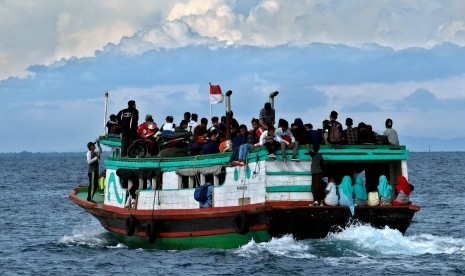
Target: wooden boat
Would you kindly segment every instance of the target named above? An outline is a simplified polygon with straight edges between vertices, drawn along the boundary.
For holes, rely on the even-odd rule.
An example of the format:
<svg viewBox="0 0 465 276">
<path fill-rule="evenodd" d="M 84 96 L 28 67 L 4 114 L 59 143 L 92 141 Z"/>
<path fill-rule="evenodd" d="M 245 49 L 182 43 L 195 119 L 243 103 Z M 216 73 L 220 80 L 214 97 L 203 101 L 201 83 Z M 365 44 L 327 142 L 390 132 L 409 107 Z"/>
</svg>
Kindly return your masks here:
<svg viewBox="0 0 465 276">
<path fill-rule="evenodd" d="M 97 218 L 105 229 L 111 232 L 122 242 L 131 246 L 144 248 L 183 249 L 197 247 L 236 248 L 251 241 L 265 242 L 274 237 L 290 234 L 296 239 L 321 238 L 333 231 L 346 227 L 350 222 L 359 221 L 380 228 L 387 226 L 405 233 L 414 215 L 421 207 L 414 205 L 398 207 L 392 206 L 356 206 L 353 217 L 347 206 L 311 206 L 313 199 L 311 191 L 311 159 L 302 145 L 299 149 L 300 162 L 282 161 L 282 153 L 278 151 L 276 160 L 269 159 L 266 149 L 255 148 L 248 154 L 248 165 L 241 167 L 224 166 L 229 159 L 231 153 L 170 158 L 119 158 L 120 142 L 118 138 L 100 137 L 101 143 L 112 148 L 112 156 L 105 160 L 106 176 L 104 197 L 97 193 L 93 199 L 98 203 L 86 202 L 87 186 L 79 186 L 69 195 L 72 201 Z M 322 146 L 320 150 L 332 175 L 342 176 L 350 174 L 354 164 L 361 164 L 367 172 L 367 182 L 385 174 L 391 181 L 401 174 L 408 178 L 407 167 L 408 150 L 403 146 L 375 145 L 338 145 L 334 146 Z M 200 208 L 198 202 L 194 200 L 194 188 L 207 182 L 214 183 L 212 207 Z M 136 190 L 133 202 L 129 199 L 131 185 Z M 153 189 L 147 189 L 151 182 Z M 292 153 L 288 150 L 288 159 Z"/>
</svg>

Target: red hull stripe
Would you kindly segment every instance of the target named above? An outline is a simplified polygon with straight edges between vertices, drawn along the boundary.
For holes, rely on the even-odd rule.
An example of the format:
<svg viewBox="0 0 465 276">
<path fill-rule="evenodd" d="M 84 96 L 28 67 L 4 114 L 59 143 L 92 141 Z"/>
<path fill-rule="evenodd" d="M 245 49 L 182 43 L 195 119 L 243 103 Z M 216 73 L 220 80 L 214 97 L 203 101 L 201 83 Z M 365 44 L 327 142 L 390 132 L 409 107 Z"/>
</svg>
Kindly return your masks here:
<svg viewBox="0 0 465 276">
<path fill-rule="evenodd" d="M 159 237 L 163 238 L 171 238 L 190 237 L 209 236 L 214 235 L 225 234 L 236 233 L 235 228 L 226 228 L 224 229 L 210 230 L 190 232 L 164 232 L 158 234 Z M 126 231 L 123 229 L 111 227 L 104 227 L 109 231 L 121 234 L 126 235 Z M 268 227 L 264 224 L 260 225 L 255 225 L 250 227 L 250 231 L 255 231 L 264 230 Z M 145 237 L 146 233 L 144 231 L 139 231 L 133 235 L 140 237 Z"/>
</svg>

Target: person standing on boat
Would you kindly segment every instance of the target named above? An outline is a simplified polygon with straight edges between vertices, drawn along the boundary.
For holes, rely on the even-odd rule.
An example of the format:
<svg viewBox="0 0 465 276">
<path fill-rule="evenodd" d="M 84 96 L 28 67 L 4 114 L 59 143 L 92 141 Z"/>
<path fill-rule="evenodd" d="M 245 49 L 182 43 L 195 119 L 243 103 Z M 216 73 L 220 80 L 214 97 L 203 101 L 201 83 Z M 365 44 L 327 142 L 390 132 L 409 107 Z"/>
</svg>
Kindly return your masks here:
<svg viewBox="0 0 465 276">
<path fill-rule="evenodd" d="M 88 165 L 88 171 L 89 183 L 87 201 L 92 202 L 94 202 L 93 197 L 96 191 L 98 186 L 99 174 L 99 165 L 100 153 L 95 153 L 95 145 L 92 141 L 87 144 L 88 152 L 86 153 L 86 157 Z"/>
<path fill-rule="evenodd" d="M 138 111 L 136 108 L 136 104 L 134 100 L 130 100 L 128 103 L 128 108 L 120 111 L 117 116 L 118 122 L 122 129 L 121 146 L 122 146 L 121 151 L 121 157 L 127 157 L 127 150 L 129 146 L 132 142 L 138 138 L 137 130 L 138 124 Z"/>
<path fill-rule="evenodd" d="M 396 130 L 392 128 L 393 122 L 392 120 L 388 118 L 385 123 L 386 130 L 384 131 L 383 135 L 388 137 L 389 144 L 394 145 L 399 145 L 399 142 L 398 135 Z"/>
<path fill-rule="evenodd" d="M 274 126 L 275 122 L 275 109 L 272 108 L 271 103 L 268 102 L 264 104 L 264 108 L 260 110 L 259 117 L 260 127 L 261 125 L 262 129 L 267 130 L 270 126 Z"/>
<path fill-rule="evenodd" d="M 313 147 L 313 152 L 309 152 L 312 158 L 311 166 L 312 180 L 311 188 L 314 201 L 313 205 L 316 206 L 321 205 L 319 206 L 324 206 L 323 201 L 325 197 L 325 193 L 323 185 L 323 171 L 322 166 L 323 158 L 321 154 L 319 153 L 320 145 L 316 144 Z"/>
</svg>

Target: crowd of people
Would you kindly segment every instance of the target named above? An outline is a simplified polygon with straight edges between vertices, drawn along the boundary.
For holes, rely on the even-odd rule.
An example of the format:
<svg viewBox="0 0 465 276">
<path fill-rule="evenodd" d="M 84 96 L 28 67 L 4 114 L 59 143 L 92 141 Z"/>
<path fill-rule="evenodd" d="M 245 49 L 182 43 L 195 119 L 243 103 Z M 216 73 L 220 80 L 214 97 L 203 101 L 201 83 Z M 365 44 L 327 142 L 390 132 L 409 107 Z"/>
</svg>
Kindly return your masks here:
<svg viewBox="0 0 465 276">
<path fill-rule="evenodd" d="M 330 144 L 385 144 L 400 145 L 396 130 L 392 128 L 394 122 L 388 118 L 385 123 L 386 129 L 382 135 L 375 133 L 371 125 L 361 122 L 354 128 L 352 118 L 346 118 L 345 129 L 337 120 L 339 114 L 335 111 L 330 112 L 329 120 L 324 120 L 320 129 L 314 129 L 311 123 L 304 124 L 301 118 L 296 118 L 291 125 L 286 119 L 279 119 L 276 127 L 275 111 L 269 102 L 265 103 L 259 114 L 258 118 L 252 118 L 250 131 L 246 125 L 238 123 L 231 112 L 229 132 L 226 125 L 226 116 L 218 117 L 212 117 L 210 127 L 207 118 L 201 118 L 199 123 L 197 113 L 184 112 L 184 117 L 178 126 L 174 122 L 173 116 L 167 116 L 164 124 L 158 127 L 150 113 L 146 115 L 145 120 L 142 124 L 138 124 L 139 116 L 135 101 L 131 100 L 128 104 L 128 108 L 121 110 L 117 115 L 111 114 L 107 126 L 109 135 L 121 135 L 121 157 L 127 156 L 127 149 L 132 142 L 139 138 L 146 138 L 151 135 L 191 132 L 193 136 L 192 144 L 184 150 L 192 155 L 205 154 L 212 154 L 227 150 L 233 150 L 230 162 L 236 165 L 244 165 L 247 159 L 247 152 L 255 147 L 266 147 L 270 159 L 276 159 L 275 152 L 280 149 L 283 153 L 287 149 L 292 150 L 291 161 L 299 161 L 297 153 L 299 145 L 305 145 L 310 153 L 313 145 Z M 228 132 L 233 146 L 228 147 L 225 143 Z M 283 161 L 287 161 L 287 155 L 282 155 Z"/>
</svg>

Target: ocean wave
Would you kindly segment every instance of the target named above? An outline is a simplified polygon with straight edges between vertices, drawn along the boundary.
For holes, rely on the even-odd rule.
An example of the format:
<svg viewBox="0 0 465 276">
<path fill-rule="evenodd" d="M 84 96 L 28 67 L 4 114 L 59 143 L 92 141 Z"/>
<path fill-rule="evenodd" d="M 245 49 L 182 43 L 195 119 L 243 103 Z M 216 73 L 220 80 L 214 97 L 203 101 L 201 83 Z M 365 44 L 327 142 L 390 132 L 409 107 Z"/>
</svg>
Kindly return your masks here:
<svg viewBox="0 0 465 276">
<path fill-rule="evenodd" d="M 382 229 L 378 229 L 368 225 L 359 224 L 355 224 L 337 233 L 330 234 L 326 239 L 337 242 L 343 242 L 351 244 L 352 250 L 371 251 L 377 252 L 382 255 L 410 255 L 414 256 L 426 254 L 456 254 L 465 253 L 465 239 L 460 238 L 435 236 L 430 234 L 418 234 L 410 236 L 405 236 L 397 230 L 386 227 Z"/>
<path fill-rule="evenodd" d="M 66 235 L 62 237 L 58 240 L 58 244 L 69 246 L 85 246 L 93 248 L 98 247 L 105 247 L 109 245 L 109 243 L 105 235 L 107 233 L 99 224 L 95 223 L 91 223 L 89 224 L 85 224 L 85 226 L 81 226 L 77 229 L 74 229 L 71 235 Z"/>
<path fill-rule="evenodd" d="M 263 258 L 268 255 L 281 256 L 285 256 L 290 258 L 301 259 L 306 259 L 315 258 L 315 255 L 311 254 L 309 245 L 295 240 L 292 235 L 287 235 L 280 238 L 272 238 L 270 242 L 258 243 L 252 240 L 247 244 L 241 247 L 235 251 L 239 256 L 247 258 Z"/>
</svg>

